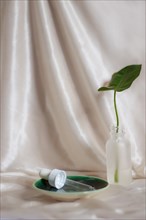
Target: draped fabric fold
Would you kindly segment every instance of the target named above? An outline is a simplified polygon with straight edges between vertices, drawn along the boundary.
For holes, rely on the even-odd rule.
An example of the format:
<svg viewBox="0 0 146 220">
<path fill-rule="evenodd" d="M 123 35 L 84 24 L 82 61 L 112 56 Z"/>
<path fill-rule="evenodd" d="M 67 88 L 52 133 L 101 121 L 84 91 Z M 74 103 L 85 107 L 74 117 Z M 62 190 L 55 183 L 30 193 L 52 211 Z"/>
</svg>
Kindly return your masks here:
<svg viewBox="0 0 146 220">
<path fill-rule="evenodd" d="M 145 1 L 117 1 L 61 0 L 26 0 L 20 1 L 16 0 L 10 1 L 1 1 L 1 126 L 2 139 L 1 144 L 1 165 L 4 181 L 6 183 L 5 175 L 19 174 L 36 176 L 41 167 L 63 169 L 69 171 L 76 171 L 93 172 L 97 175 L 106 177 L 106 160 L 105 143 L 108 138 L 110 126 L 115 123 L 115 118 L 113 104 L 113 92 L 100 93 L 96 90 L 110 79 L 113 73 L 130 64 L 142 64 L 142 71 L 139 77 L 128 90 L 117 94 L 118 108 L 121 126 L 125 128 L 132 145 L 132 165 L 134 178 L 144 178 L 145 170 L 145 73 Z"/>
</svg>

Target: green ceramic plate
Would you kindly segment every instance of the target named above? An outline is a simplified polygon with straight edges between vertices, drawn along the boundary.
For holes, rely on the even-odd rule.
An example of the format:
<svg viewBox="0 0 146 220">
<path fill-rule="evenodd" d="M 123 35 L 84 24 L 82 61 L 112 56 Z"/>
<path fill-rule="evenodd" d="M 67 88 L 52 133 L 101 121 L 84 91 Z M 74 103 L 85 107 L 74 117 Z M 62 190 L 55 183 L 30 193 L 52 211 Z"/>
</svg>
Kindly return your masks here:
<svg viewBox="0 0 146 220">
<path fill-rule="evenodd" d="M 105 180 L 92 176 L 68 176 L 67 179 L 69 179 L 77 181 L 82 183 L 87 184 L 95 188 L 94 190 L 84 191 L 74 189 L 70 186 L 65 185 L 64 187 L 58 190 L 48 184 L 48 181 L 41 179 L 37 180 L 33 183 L 33 187 L 37 190 L 44 194 L 45 194 L 57 200 L 66 201 L 70 201 L 83 198 L 84 197 L 88 198 L 92 196 L 94 196 L 98 193 L 108 188 L 109 184 Z"/>
</svg>

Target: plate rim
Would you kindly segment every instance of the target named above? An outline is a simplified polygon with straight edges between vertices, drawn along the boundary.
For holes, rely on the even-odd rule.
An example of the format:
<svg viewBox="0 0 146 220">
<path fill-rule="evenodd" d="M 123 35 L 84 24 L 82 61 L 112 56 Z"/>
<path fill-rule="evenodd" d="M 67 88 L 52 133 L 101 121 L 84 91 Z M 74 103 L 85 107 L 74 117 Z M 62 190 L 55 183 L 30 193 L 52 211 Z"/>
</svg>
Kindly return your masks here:
<svg viewBox="0 0 146 220">
<path fill-rule="evenodd" d="M 79 195 L 92 194 L 103 191 L 104 190 L 108 188 L 109 187 L 109 183 L 104 179 L 94 176 L 80 175 L 67 175 L 67 177 L 75 177 L 73 176 L 82 177 L 89 177 L 97 179 L 103 181 L 107 183 L 107 186 L 104 187 L 100 189 L 96 189 L 92 191 L 76 192 L 64 192 L 52 191 L 41 189 L 35 186 L 36 185 L 34 184 L 43 178 L 40 178 L 34 181 L 32 185 L 35 190 L 36 188 L 36 190 L 45 192 L 45 194 L 59 195 L 63 196 L 64 195 Z"/>
</svg>

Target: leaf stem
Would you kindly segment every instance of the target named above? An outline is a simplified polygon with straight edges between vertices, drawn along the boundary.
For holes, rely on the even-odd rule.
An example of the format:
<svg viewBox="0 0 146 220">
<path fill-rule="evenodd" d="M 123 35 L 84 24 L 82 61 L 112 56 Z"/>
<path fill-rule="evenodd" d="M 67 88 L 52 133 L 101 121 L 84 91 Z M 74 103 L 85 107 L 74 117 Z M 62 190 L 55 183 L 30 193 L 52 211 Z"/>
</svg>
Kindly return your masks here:
<svg viewBox="0 0 146 220">
<path fill-rule="evenodd" d="M 114 90 L 114 105 L 116 117 L 116 123 L 117 121 L 116 125 L 117 129 L 116 128 L 116 133 L 118 133 L 119 125 L 119 120 L 117 108 L 116 101 L 116 90 Z M 114 180 L 117 184 L 119 182 L 119 178 L 118 165 L 118 160 L 117 156 L 118 158 L 117 150 L 116 148 L 116 155 L 117 153 L 116 158 L 116 167 L 114 175 Z"/>
<path fill-rule="evenodd" d="M 116 117 L 116 125 L 117 129 L 116 132 L 118 133 L 119 124 L 119 120 L 117 108 L 116 101 L 116 90 L 114 90 L 114 105 Z"/>
<path fill-rule="evenodd" d="M 117 183 L 119 182 L 119 176 L 118 169 L 116 169 L 114 175 L 114 182 Z"/>
</svg>

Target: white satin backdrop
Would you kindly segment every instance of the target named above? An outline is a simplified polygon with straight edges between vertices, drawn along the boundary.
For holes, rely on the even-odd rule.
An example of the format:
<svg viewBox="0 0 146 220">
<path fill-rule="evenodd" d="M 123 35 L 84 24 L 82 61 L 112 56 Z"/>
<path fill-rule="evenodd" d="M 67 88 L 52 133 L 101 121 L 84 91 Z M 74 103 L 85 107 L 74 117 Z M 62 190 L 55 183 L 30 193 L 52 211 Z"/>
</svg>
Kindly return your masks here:
<svg viewBox="0 0 146 220">
<path fill-rule="evenodd" d="M 2 187 L 2 217 L 12 219 L 93 219 L 106 218 L 117 219 L 144 219 L 145 215 L 144 211 L 145 173 L 145 1 L 121 1 L 57 0 L 23 0 L 1 1 L 1 108 L 2 112 L 1 116 L 1 161 L 2 175 L 1 179 Z M 115 121 L 113 105 L 113 92 L 98 93 L 97 89 L 110 79 L 113 73 L 130 64 L 142 64 L 142 71 L 139 77 L 128 90 L 117 94 L 117 100 L 121 126 L 125 127 L 132 145 L 133 183 L 127 188 L 111 186 L 102 196 L 98 196 L 93 199 L 77 201 L 70 203 L 59 203 L 37 193 L 31 187 L 32 183 L 38 176 L 39 169 L 43 167 L 51 169 L 56 168 L 63 169 L 67 171 L 78 171 L 85 174 L 94 175 L 106 178 L 106 168 L 105 143 L 109 135 L 109 128 Z"/>
</svg>

